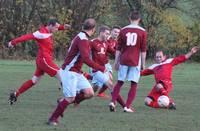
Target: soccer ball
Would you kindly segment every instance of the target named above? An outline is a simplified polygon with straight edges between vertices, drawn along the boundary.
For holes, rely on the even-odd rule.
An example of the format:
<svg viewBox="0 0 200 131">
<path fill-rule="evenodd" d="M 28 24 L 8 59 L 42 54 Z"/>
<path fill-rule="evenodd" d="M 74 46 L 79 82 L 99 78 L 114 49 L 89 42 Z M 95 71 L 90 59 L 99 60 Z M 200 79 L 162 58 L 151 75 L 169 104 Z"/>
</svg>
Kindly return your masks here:
<svg viewBox="0 0 200 131">
<path fill-rule="evenodd" d="M 169 103 L 169 98 L 167 96 L 163 95 L 159 97 L 158 100 L 158 105 L 161 107 L 168 107 Z"/>
</svg>

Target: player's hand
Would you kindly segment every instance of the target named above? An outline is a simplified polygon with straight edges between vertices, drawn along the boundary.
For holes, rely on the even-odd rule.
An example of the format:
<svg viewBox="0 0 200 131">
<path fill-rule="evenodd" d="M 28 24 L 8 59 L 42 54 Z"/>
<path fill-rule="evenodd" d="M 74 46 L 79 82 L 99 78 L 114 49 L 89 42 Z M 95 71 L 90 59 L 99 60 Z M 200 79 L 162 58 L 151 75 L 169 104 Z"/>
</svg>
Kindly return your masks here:
<svg viewBox="0 0 200 131">
<path fill-rule="evenodd" d="M 194 46 L 191 50 L 192 54 L 196 53 L 199 49 L 197 46 Z"/>
<path fill-rule="evenodd" d="M 9 49 L 10 48 L 13 48 L 14 47 L 10 41 L 8 44 Z"/>
<path fill-rule="evenodd" d="M 71 27 L 72 26 L 68 24 L 64 24 L 64 29 L 70 29 Z"/>
</svg>

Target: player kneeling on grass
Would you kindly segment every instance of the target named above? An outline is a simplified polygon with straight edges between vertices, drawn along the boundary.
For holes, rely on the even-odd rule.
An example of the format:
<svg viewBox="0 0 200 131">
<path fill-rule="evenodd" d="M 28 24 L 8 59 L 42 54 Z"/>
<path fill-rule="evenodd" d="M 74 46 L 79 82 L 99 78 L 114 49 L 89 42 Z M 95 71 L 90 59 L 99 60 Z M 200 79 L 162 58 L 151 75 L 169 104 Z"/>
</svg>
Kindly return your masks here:
<svg viewBox="0 0 200 131">
<path fill-rule="evenodd" d="M 157 51 L 155 57 L 155 62 L 157 62 L 141 72 L 141 75 L 144 76 L 154 74 L 155 79 L 156 83 L 153 87 L 153 88 L 145 99 L 145 105 L 155 108 L 159 108 L 176 109 L 176 106 L 172 98 L 169 97 L 169 95 L 169 94 L 173 87 L 172 82 L 172 76 L 173 66 L 177 65 L 185 61 L 198 51 L 198 49 L 197 47 L 193 47 L 187 54 L 178 56 L 178 57 L 167 59 L 163 52 L 164 51 Z M 167 102 L 167 100 L 166 98 L 169 98 L 169 104 L 162 104 L 162 102 L 168 103 Z M 162 98 L 160 96 L 163 96 Z M 164 96 L 167 96 L 167 97 L 164 97 Z"/>
</svg>

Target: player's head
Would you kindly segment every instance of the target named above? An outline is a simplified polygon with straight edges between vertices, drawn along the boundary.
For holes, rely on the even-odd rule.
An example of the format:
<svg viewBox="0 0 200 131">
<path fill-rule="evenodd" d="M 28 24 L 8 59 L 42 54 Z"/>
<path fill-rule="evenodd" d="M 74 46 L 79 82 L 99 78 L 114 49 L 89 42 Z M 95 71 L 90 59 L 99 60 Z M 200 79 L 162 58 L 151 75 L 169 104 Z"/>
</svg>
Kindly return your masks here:
<svg viewBox="0 0 200 131">
<path fill-rule="evenodd" d="M 117 39 L 118 36 L 120 32 L 121 27 L 119 26 L 113 26 L 112 30 L 111 31 L 111 36 L 113 39 Z"/>
<path fill-rule="evenodd" d="M 95 19 L 91 18 L 87 19 L 84 21 L 84 22 L 82 26 L 82 30 L 88 33 L 89 36 L 93 35 L 95 32 L 96 23 Z"/>
<path fill-rule="evenodd" d="M 135 10 L 131 12 L 129 16 L 130 23 L 131 22 L 138 22 L 138 24 L 141 20 L 141 15 L 139 11 L 135 11 Z"/>
<path fill-rule="evenodd" d="M 55 18 L 50 18 L 47 23 L 48 30 L 52 33 L 58 30 L 58 29 L 60 25 L 57 19 Z"/>
<path fill-rule="evenodd" d="M 110 28 L 107 26 L 104 25 L 100 27 L 99 30 L 99 38 L 103 41 L 109 40 L 108 39 L 110 35 Z"/>
<path fill-rule="evenodd" d="M 158 64 L 163 62 L 166 58 L 166 54 L 165 56 L 162 50 L 158 50 L 157 52 L 156 50 L 155 59 L 156 63 L 158 63 Z"/>
</svg>

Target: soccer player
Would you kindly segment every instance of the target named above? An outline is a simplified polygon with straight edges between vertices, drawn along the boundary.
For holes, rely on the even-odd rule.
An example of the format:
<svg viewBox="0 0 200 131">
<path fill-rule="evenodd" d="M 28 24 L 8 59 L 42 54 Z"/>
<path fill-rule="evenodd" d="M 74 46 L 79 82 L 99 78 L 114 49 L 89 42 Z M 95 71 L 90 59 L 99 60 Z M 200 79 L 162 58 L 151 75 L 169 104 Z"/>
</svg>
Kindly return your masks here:
<svg viewBox="0 0 200 131">
<path fill-rule="evenodd" d="M 9 102 L 11 105 L 15 102 L 16 102 L 18 97 L 23 93 L 29 89 L 39 81 L 44 74 L 45 73 L 52 77 L 56 77 L 61 83 L 60 78 L 60 74 L 59 76 L 60 68 L 54 63 L 53 58 L 53 33 L 58 30 L 70 29 L 70 25 L 66 24 L 62 25 L 60 25 L 56 18 L 50 18 L 46 26 L 41 26 L 38 31 L 29 34 L 23 35 L 10 41 L 8 44 L 8 47 L 12 47 L 11 48 L 22 42 L 29 40 L 35 40 L 37 43 L 38 48 L 38 52 L 36 60 L 36 69 L 32 79 L 28 80 L 24 83 L 21 86 L 21 87 L 14 92 L 11 92 L 9 98 Z"/>
<path fill-rule="evenodd" d="M 101 26 L 99 30 L 99 34 L 97 38 L 93 39 L 91 43 L 90 44 L 92 57 L 93 61 L 105 67 L 106 69 L 106 64 L 107 64 L 109 60 L 108 59 L 108 52 L 112 53 L 113 55 L 115 52 L 115 50 L 109 46 L 108 42 L 107 41 L 110 34 L 110 28 L 106 26 Z M 93 77 L 92 82 L 93 84 L 101 89 L 102 88 L 109 88 L 111 91 L 111 93 L 113 89 L 113 85 L 110 72 L 109 70 L 106 70 L 106 72 L 101 72 L 97 70 L 93 69 L 92 71 L 92 75 Z M 117 100 L 123 108 L 125 105 L 125 103 L 120 94 L 117 99 Z"/>
<path fill-rule="evenodd" d="M 117 26 L 113 26 L 112 31 L 111 29 L 111 34 L 108 40 L 107 39 L 107 43 L 109 47 L 110 48 L 114 51 L 116 51 L 117 40 L 121 27 Z M 103 86 L 98 92 L 97 96 L 102 97 L 106 97 L 106 94 L 104 92 L 106 91 L 107 87 L 108 86 Z M 107 70 L 108 71 L 109 71 L 110 76 L 111 80 L 113 79 L 112 76 L 112 67 L 110 63 L 109 62 L 105 65 Z M 106 54 L 107 58 L 109 54 L 108 53 L 114 54 L 112 53 L 114 52 L 107 52 L 107 56 Z"/>
<path fill-rule="evenodd" d="M 101 72 L 105 72 L 105 67 L 96 63 L 90 59 L 90 44 L 89 37 L 94 34 L 95 30 L 95 26 L 96 24 L 95 20 L 90 18 L 85 20 L 82 27 L 82 31 L 77 35 L 75 37 L 72 41 L 63 65 L 62 66 L 63 70 L 65 71 L 61 71 L 61 79 L 63 86 L 63 90 L 64 98 L 60 99 L 56 108 L 52 114 L 49 119 L 48 124 L 53 125 L 57 125 L 59 117 L 62 116 L 63 113 L 69 104 L 73 103 L 78 104 L 82 101 L 86 99 L 88 99 L 94 96 L 94 93 L 92 88 L 89 82 L 83 75 L 83 73 L 81 69 L 83 64 L 84 63 L 96 70 L 100 70 Z"/>
<path fill-rule="evenodd" d="M 116 111 L 116 100 L 120 92 L 120 90 L 126 78 L 127 78 L 127 80 L 131 82 L 131 86 L 128 95 L 126 102 L 126 106 L 124 108 L 124 112 L 134 112 L 134 110 L 131 106 L 132 102 L 134 99 L 136 95 L 137 88 L 137 84 L 139 80 L 140 76 L 140 70 L 145 68 L 146 51 L 146 47 L 147 33 L 144 28 L 140 27 L 139 25 L 141 18 L 140 13 L 137 11 L 132 11 L 129 18 L 131 24 L 121 29 L 118 39 L 117 51 L 116 52 L 114 65 L 116 70 L 118 70 L 118 79 L 117 83 L 114 88 L 112 96 L 112 99 L 109 105 L 110 109 L 110 111 Z"/>
<path fill-rule="evenodd" d="M 173 66 L 177 65 L 185 61 L 198 51 L 198 49 L 197 47 L 193 47 L 187 54 L 178 56 L 178 57 L 166 59 L 166 57 L 163 52 L 164 51 L 157 51 L 155 57 L 155 62 L 157 62 L 141 72 L 141 75 L 144 76 L 154 74 L 154 76 L 156 83 L 151 90 L 148 95 L 145 99 L 145 105 L 155 108 L 160 108 L 157 102 L 159 96 L 164 95 L 169 97 L 170 102 L 168 107 L 164 107 L 170 109 L 176 109 L 176 106 L 173 100 L 169 96 L 169 94 L 173 87 L 172 82 L 172 76 Z"/>
</svg>

